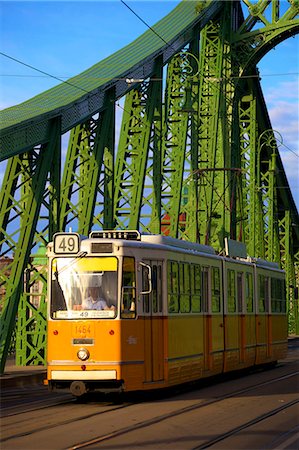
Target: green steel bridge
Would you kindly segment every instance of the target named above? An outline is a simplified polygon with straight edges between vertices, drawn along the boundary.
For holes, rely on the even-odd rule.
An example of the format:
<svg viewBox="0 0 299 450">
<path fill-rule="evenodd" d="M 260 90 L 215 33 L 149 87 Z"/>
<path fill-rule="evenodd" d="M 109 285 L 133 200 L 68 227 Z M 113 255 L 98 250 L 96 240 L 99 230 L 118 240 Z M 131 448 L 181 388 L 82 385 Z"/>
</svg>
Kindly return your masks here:
<svg viewBox="0 0 299 450">
<path fill-rule="evenodd" d="M 194 1 L 184 0 L 169 14 L 133 42 L 82 73 L 31 99 L 1 112 L 0 161 L 6 161 L 6 171 L 1 189 L 0 234 L 1 285 L 4 293 L 1 303 L 1 372 L 13 345 L 20 365 L 43 364 L 45 357 L 46 327 L 46 286 L 45 247 L 55 232 L 71 229 L 85 235 L 93 229 L 138 229 L 143 232 L 167 234 L 174 237 L 214 246 L 219 252 L 223 251 L 225 236 L 246 243 L 249 255 L 279 262 L 286 271 L 289 331 L 298 333 L 299 218 L 279 152 L 279 138 L 271 125 L 260 84 L 257 63 L 275 46 L 299 32 L 299 0 L 289 0 L 281 5 L 278 0 Z M 122 120 L 120 132 L 116 128 L 116 108 L 122 108 Z M 67 155 L 62 157 L 62 144 L 68 138 Z"/>
</svg>

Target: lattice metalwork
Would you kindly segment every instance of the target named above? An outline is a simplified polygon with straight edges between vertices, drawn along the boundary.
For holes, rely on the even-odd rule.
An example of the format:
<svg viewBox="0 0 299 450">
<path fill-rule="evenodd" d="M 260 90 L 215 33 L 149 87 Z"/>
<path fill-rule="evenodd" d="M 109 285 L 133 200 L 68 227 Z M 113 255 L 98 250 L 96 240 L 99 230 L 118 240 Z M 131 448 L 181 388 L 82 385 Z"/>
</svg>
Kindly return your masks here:
<svg viewBox="0 0 299 450">
<path fill-rule="evenodd" d="M 1 235 L 1 255 L 13 255 L 5 273 L 1 272 L 1 285 L 5 286 L 5 292 L 1 317 L 1 356 L 6 355 L 9 349 L 10 339 L 15 326 L 15 321 L 18 316 L 22 316 L 22 310 L 17 314 L 20 298 L 24 290 L 24 272 L 28 264 L 31 253 L 41 244 L 48 242 L 50 229 L 54 221 L 53 217 L 55 197 L 55 186 L 50 187 L 48 174 L 53 166 L 53 159 L 56 155 L 60 158 L 60 133 L 59 121 L 53 122 L 51 141 L 47 144 L 41 145 L 26 153 L 11 158 L 8 162 L 1 193 L 1 221 L 0 225 Z M 44 351 L 45 334 L 43 335 L 42 353 Z M 27 340 L 26 332 L 22 337 L 26 344 Z M 44 325 L 45 315 L 39 317 Z M 5 361 L 2 357 L 2 371 Z M 52 214 L 48 213 L 51 208 Z"/>
</svg>

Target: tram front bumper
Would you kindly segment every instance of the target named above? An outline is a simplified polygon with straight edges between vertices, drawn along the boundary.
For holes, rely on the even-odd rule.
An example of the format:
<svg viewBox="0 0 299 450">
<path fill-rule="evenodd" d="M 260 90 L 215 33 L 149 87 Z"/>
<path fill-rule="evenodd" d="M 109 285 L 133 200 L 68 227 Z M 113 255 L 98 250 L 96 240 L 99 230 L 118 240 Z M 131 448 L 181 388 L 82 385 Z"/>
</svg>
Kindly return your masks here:
<svg viewBox="0 0 299 450">
<path fill-rule="evenodd" d="M 90 381 L 99 380 L 116 380 L 116 370 L 85 370 L 87 371 L 79 370 L 51 370 L 51 380 L 71 380 L 75 381 L 80 380 L 80 381 L 87 380 L 92 380 Z"/>
<path fill-rule="evenodd" d="M 51 379 L 48 380 L 48 384 L 49 390 L 70 390 L 73 395 L 78 397 L 90 391 L 96 391 L 104 393 L 120 393 L 124 391 L 124 381 L 116 379 L 116 370 L 90 370 L 86 371 L 74 370 L 51 370 Z"/>
</svg>

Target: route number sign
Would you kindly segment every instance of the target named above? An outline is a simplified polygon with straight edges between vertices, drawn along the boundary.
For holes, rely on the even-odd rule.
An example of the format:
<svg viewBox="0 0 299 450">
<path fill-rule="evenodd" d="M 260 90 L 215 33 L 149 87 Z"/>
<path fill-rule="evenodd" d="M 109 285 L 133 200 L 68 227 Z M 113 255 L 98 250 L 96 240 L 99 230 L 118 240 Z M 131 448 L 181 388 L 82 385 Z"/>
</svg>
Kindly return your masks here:
<svg viewBox="0 0 299 450">
<path fill-rule="evenodd" d="M 53 238 L 53 242 L 54 252 L 56 254 L 76 254 L 79 252 L 80 248 L 80 238 L 78 234 L 76 233 L 56 233 Z"/>
</svg>

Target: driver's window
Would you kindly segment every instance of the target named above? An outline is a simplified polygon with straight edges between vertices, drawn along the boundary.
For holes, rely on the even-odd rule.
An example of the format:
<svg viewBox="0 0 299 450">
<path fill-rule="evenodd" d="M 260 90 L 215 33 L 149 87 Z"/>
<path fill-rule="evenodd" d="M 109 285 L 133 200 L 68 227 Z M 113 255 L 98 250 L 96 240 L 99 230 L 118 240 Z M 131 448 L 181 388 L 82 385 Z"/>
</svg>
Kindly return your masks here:
<svg viewBox="0 0 299 450">
<path fill-rule="evenodd" d="M 135 259 L 132 257 L 124 257 L 123 260 L 122 288 L 121 311 L 121 318 L 135 318 L 136 314 L 136 287 L 135 264 Z"/>
</svg>

